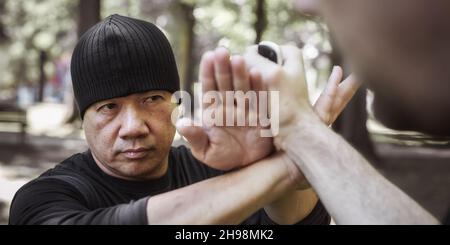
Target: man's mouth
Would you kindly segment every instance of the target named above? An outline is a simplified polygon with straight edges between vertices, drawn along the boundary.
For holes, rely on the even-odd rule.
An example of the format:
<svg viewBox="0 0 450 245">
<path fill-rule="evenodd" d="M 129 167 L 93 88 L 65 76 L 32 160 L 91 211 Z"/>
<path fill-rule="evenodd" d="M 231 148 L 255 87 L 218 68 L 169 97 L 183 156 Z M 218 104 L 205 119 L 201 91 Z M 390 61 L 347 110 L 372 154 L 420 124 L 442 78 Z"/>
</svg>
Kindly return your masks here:
<svg viewBox="0 0 450 245">
<path fill-rule="evenodd" d="M 149 148 L 142 147 L 138 148 L 135 148 L 127 149 L 121 152 L 122 155 L 126 158 L 131 160 L 135 160 L 143 158 L 147 156 L 153 148 Z"/>
</svg>

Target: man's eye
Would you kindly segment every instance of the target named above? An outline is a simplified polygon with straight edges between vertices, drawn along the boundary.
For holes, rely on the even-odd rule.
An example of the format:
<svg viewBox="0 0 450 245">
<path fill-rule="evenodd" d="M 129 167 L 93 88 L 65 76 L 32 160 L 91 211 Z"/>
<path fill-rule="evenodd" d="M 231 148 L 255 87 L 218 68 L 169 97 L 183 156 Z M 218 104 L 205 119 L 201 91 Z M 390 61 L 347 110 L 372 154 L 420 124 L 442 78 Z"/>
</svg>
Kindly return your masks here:
<svg viewBox="0 0 450 245">
<path fill-rule="evenodd" d="M 102 111 L 106 112 L 111 111 L 117 108 L 117 105 L 113 103 L 108 103 L 110 104 L 106 104 L 102 106 L 98 109 L 98 111 Z"/>
<path fill-rule="evenodd" d="M 163 100 L 164 98 L 160 95 L 154 95 L 152 96 L 151 96 L 145 99 L 146 104 L 147 103 L 151 103 Z"/>
</svg>

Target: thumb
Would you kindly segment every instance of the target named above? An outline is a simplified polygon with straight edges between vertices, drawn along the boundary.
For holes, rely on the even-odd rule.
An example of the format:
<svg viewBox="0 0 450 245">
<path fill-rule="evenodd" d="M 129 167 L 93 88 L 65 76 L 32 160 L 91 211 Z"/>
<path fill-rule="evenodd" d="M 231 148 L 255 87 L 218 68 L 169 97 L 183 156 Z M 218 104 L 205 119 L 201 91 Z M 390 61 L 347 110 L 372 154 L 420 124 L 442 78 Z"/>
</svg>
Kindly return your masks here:
<svg viewBox="0 0 450 245">
<path fill-rule="evenodd" d="M 176 126 L 177 130 L 189 143 L 191 147 L 193 154 L 197 155 L 199 153 L 203 153 L 205 152 L 209 142 L 208 137 L 208 136 L 202 127 L 196 126 L 194 125 L 194 121 L 188 118 L 182 118 L 177 121 Z M 196 156 L 196 157 L 201 158 L 200 156 Z"/>
</svg>

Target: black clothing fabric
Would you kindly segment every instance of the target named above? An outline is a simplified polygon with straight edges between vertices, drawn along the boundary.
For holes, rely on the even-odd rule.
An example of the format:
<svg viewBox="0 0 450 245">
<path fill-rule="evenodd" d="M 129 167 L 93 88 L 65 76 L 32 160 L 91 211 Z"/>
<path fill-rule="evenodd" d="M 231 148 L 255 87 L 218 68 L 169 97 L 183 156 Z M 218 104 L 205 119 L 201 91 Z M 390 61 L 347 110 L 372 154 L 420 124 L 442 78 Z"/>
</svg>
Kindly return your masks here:
<svg viewBox="0 0 450 245">
<path fill-rule="evenodd" d="M 71 71 L 74 93 L 82 119 L 87 108 L 93 103 L 104 100 L 152 90 L 165 90 L 173 93 L 181 88 L 175 58 L 169 42 L 161 30 L 153 24 L 145 21 L 115 14 L 108 17 L 88 30 L 80 39 L 73 52 L 71 63 Z"/>
<path fill-rule="evenodd" d="M 444 219 L 443 224 L 446 225 L 450 225 L 450 210 L 449 208 L 447 215 Z"/>
<path fill-rule="evenodd" d="M 123 180 L 108 175 L 101 170 L 95 162 L 90 151 L 74 155 L 25 185 L 16 193 L 11 206 L 9 223 L 14 225 L 25 224 L 103 224 L 126 225 L 131 224 L 140 225 L 147 224 L 146 205 L 149 197 L 180 188 L 224 173 L 223 172 L 210 168 L 193 157 L 189 149 L 183 146 L 172 148 L 169 157 L 169 168 L 165 175 L 157 179 L 140 182 Z M 298 224 L 329 224 L 330 218 L 320 201 L 309 216 Z M 243 224 L 274 224 L 262 209 L 243 222 Z"/>
</svg>

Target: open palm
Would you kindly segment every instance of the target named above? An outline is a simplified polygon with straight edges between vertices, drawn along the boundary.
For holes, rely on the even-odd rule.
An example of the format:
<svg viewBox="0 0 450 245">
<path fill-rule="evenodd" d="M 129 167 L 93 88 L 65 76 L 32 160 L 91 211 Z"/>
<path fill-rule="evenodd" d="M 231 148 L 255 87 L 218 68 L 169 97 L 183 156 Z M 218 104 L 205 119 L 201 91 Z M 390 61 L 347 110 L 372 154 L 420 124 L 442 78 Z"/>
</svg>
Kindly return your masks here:
<svg viewBox="0 0 450 245">
<path fill-rule="evenodd" d="M 246 126 L 220 126 L 215 125 L 199 127 L 192 126 L 192 120 L 184 118 L 177 123 L 177 130 L 189 141 L 194 157 L 211 167 L 222 170 L 228 170 L 250 164 L 267 156 L 274 150 L 272 137 L 261 137 L 261 130 L 267 129 L 260 125 L 248 126 L 248 119 L 252 116 L 259 118 L 258 111 L 246 106 L 246 114 L 237 104 L 227 105 L 224 100 L 223 103 L 203 105 L 204 110 L 221 108 L 224 112 L 231 109 L 235 112 L 235 118 L 244 115 L 246 119 Z M 256 91 L 267 91 L 267 87 L 263 84 L 260 73 L 253 70 L 247 71 L 243 57 L 236 56 L 230 59 L 227 49 L 220 48 L 213 52 L 208 52 L 202 58 L 200 65 L 200 80 L 202 84 L 202 92 L 216 91 L 223 94 L 227 91 Z M 326 124 L 331 124 L 337 117 L 359 86 L 353 77 L 348 78 L 340 84 L 342 77 L 342 70 L 338 68 L 333 70 L 326 88 L 315 104 L 315 111 Z M 224 113 L 222 125 L 224 125 L 228 114 Z"/>
<path fill-rule="evenodd" d="M 271 153 L 273 145 L 273 138 L 261 137 L 260 134 L 262 127 L 260 126 L 250 126 L 215 126 L 205 129 L 204 131 L 208 139 L 208 145 L 199 151 L 193 148 L 192 150 L 195 157 L 210 166 L 219 169 L 226 170 L 247 165 L 265 157 Z"/>
</svg>

